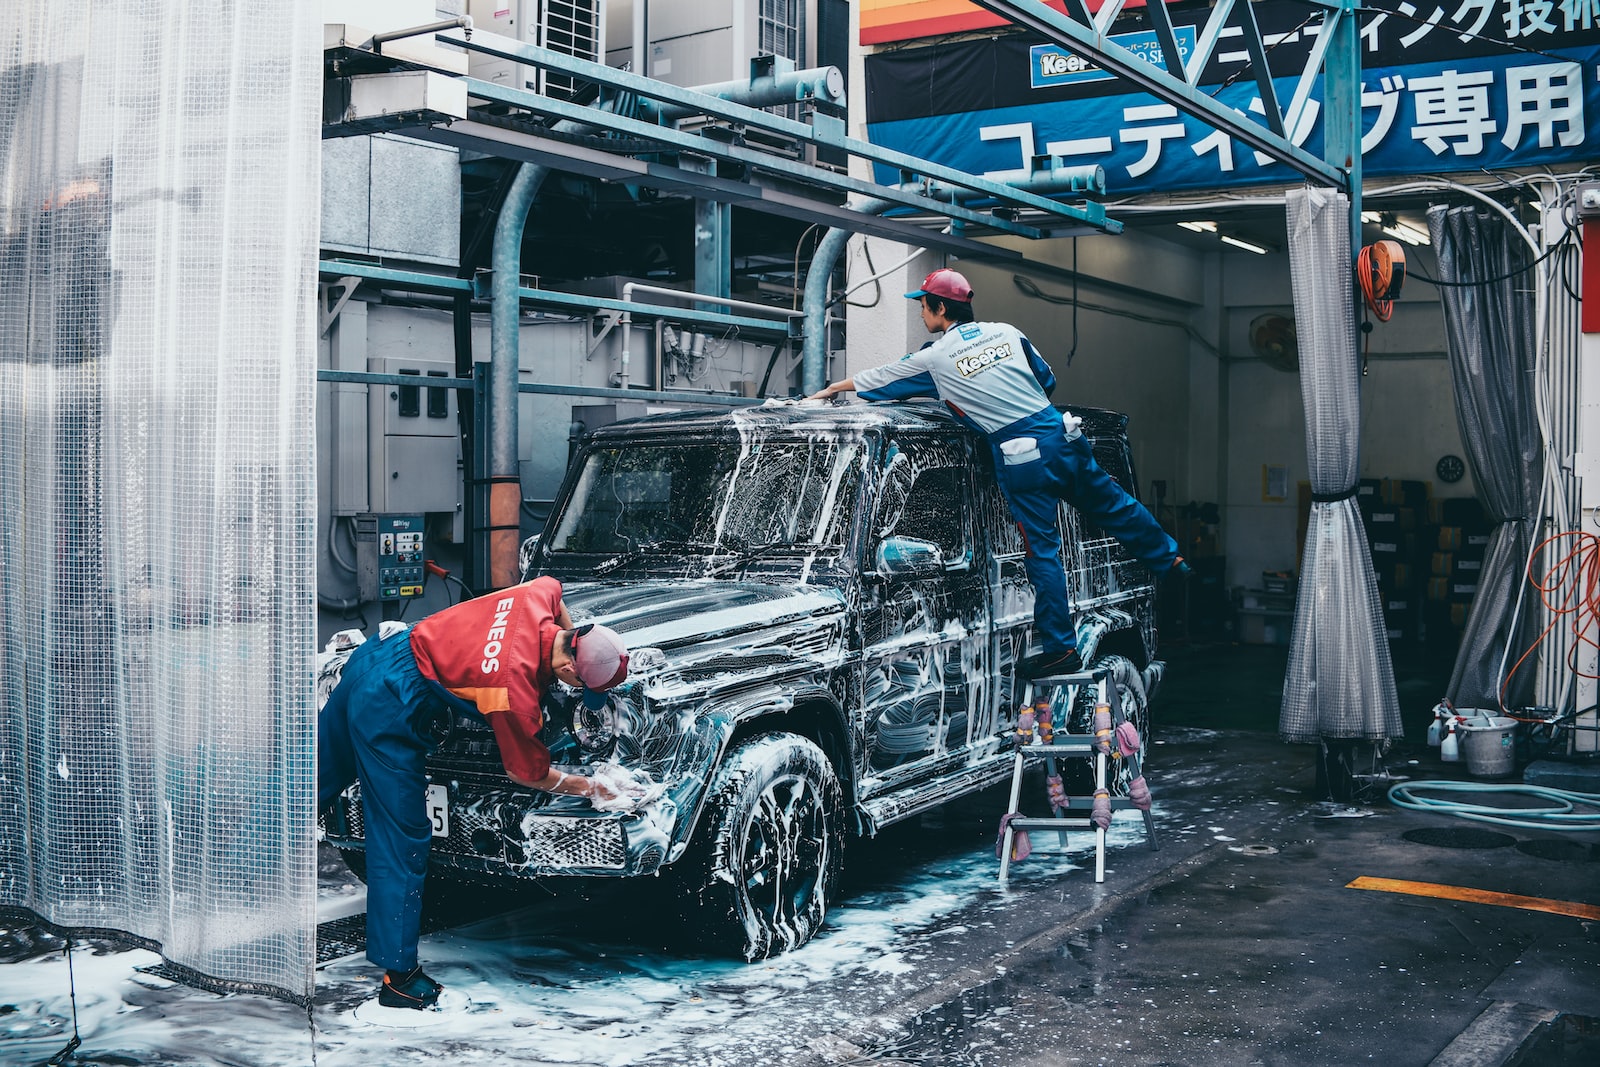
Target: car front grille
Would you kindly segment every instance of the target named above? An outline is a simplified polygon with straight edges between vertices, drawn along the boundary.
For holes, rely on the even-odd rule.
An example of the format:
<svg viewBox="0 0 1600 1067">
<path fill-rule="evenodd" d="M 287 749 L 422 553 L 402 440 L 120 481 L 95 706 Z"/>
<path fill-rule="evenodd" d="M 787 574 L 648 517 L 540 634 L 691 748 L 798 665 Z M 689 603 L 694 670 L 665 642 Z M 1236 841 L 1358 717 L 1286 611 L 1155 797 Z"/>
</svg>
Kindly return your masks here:
<svg viewBox="0 0 1600 1067">
<path fill-rule="evenodd" d="M 451 805 L 449 837 L 432 841 L 435 854 L 479 861 L 497 861 L 514 872 L 546 873 L 572 869 L 597 870 L 622 870 L 626 864 L 626 841 L 622 823 L 615 819 L 539 815 L 524 819 L 516 811 L 506 812 L 511 802 L 493 805 Z M 364 809 L 357 788 L 344 798 L 346 833 L 350 839 L 365 839 Z"/>
<path fill-rule="evenodd" d="M 592 869 L 621 869 L 625 866 L 626 850 L 621 821 L 611 819 L 604 820 L 550 816 L 540 816 L 531 821 L 529 836 L 517 846 L 524 849 L 526 865 L 538 869 L 572 867 Z"/>
</svg>

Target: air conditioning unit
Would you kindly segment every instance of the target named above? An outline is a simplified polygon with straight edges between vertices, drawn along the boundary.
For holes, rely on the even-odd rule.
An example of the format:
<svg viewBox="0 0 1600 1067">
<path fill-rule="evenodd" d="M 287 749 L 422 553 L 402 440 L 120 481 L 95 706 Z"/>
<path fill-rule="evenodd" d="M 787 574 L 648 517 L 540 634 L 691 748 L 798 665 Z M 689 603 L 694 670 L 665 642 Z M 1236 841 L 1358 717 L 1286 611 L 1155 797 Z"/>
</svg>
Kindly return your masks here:
<svg viewBox="0 0 1600 1067">
<path fill-rule="evenodd" d="M 683 88 L 743 81 L 751 76 L 752 61 L 767 55 L 802 68 L 831 64 L 849 70 L 849 0 L 697 0 L 693 3 L 650 3 L 645 0 L 608 0 L 607 64 L 616 67 L 628 65 L 631 70 Z M 743 134 L 751 145 L 773 153 L 809 159 L 812 154 L 796 139 L 748 130 Z M 790 119 L 802 119 L 801 108 L 796 104 L 777 111 Z M 826 162 L 842 164 L 844 158 L 836 153 Z M 684 129 L 696 129 L 695 121 L 683 123 Z"/>
<path fill-rule="evenodd" d="M 605 0 L 468 0 L 468 12 L 477 28 L 564 54 L 596 62 L 605 62 Z M 579 78 L 472 51 L 469 58 L 470 77 L 561 99 L 571 99 L 584 83 Z"/>
</svg>

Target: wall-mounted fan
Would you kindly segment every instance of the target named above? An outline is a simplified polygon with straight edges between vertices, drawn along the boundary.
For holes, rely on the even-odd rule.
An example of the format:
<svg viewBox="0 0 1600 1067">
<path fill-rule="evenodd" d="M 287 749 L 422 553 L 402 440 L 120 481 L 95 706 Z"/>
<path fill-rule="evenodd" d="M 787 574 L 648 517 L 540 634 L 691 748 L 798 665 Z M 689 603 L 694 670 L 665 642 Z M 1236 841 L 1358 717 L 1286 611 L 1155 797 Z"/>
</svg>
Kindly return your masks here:
<svg viewBox="0 0 1600 1067">
<path fill-rule="evenodd" d="M 1286 372 L 1296 372 L 1299 366 L 1295 324 L 1292 318 L 1277 313 L 1268 313 L 1256 317 L 1249 325 L 1248 338 L 1251 351 L 1271 368 Z"/>
</svg>

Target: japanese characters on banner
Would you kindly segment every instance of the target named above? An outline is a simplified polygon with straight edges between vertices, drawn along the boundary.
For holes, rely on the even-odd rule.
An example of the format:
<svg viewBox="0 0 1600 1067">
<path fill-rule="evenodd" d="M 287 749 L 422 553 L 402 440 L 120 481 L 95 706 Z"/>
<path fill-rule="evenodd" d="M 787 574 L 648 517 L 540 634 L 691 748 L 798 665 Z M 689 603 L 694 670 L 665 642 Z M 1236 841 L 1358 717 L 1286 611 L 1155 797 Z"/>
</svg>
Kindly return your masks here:
<svg viewBox="0 0 1600 1067">
<path fill-rule="evenodd" d="M 1360 13 L 1362 50 L 1363 168 L 1367 177 L 1560 164 L 1600 159 L 1600 0 L 1369 0 Z M 1062 48 L 1030 36 L 1010 35 L 871 55 L 866 60 L 868 131 L 872 142 L 1002 180 L 1024 169 L 1034 154 L 1059 154 L 1067 165 L 1101 164 L 1110 196 L 1297 180 L 1295 172 Z M 1254 4 L 1282 108 L 1291 100 L 1320 26 L 1313 6 L 1286 0 Z M 1200 79 L 1200 90 L 1241 112 L 1265 115 L 1239 32 L 1225 33 Z M 1320 77 L 1288 134 L 1313 154 L 1322 152 L 1322 81 Z M 1112 38 L 1155 66 L 1164 64 L 1160 46 L 1148 29 L 1114 33 Z M 1193 49 L 1208 9 L 1172 12 L 1179 49 Z"/>
</svg>

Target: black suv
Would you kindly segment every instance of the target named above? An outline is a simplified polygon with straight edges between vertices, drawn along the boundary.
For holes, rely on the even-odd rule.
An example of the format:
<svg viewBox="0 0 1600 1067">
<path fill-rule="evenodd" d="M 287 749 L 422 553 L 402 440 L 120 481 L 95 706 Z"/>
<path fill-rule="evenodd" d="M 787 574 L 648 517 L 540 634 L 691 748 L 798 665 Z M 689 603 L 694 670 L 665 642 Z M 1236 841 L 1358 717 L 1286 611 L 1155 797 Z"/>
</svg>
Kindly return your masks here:
<svg viewBox="0 0 1600 1067">
<path fill-rule="evenodd" d="M 797 404 L 789 402 L 720 413 L 677 413 L 614 424 L 585 437 L 542 535 L 524 546 L 524 576 L 556 575 L 574 620 L 603 622 L 621 632 L 633 650 L 631 676 L 599 713 L 568 692 L 551 693 L 544 735 L 558 765 L 619 761 L 666 785 L 664 795 L 638 812 L 602 814 L 585 801 L 523 790 L 504 776 L 490 727 L 464 715 L 430 763 L 434 876 L 503 880 L 565 875 L 649 875 L 666 867 L 709 938 L 752 960 L 799 946 L 818 930 L 834 889 L 846 834 L 866 834 L 1006 778 L 1021 684 L 1014 669 L 1029 645 L 1032 601 L 1020 533 L 1007 514 L 986 442 L 933 404 Z M 1144 729 L 1148 696 L 1156 683 L 1153 577 L 1114 542 L 1063 506 L 1064 554 L 1085 662 L 1112 666 L 1126 714 Z M 1103 469 L 1135 492 L 1124 415 L 1076 408 Z M 328 823 L 330 842 L 344 849 L 362 848 L 360 800 L 354 788 Z M 1087 733 L 1088 697 L 1068 727 Z"/>
</svg>

